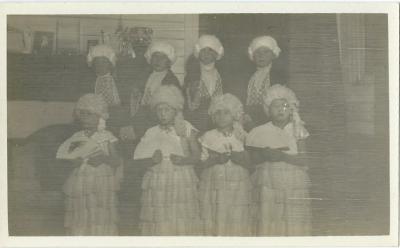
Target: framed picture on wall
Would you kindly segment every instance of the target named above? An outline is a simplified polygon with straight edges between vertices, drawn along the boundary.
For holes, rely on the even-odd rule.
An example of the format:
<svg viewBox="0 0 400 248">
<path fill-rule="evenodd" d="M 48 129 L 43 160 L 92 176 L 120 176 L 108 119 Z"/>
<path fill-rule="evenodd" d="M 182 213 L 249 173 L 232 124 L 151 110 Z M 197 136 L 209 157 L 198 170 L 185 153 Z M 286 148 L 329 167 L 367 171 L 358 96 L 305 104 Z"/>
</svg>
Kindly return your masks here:
<svg viewBox="0 0 400 248">
<path fill-rule="evenodd" d="M 54 45 L 54 32 L 50 32 L 36 31 L 35 33 L 34 31 L 34 36 L 33 53 L 36 54 L 50 55 L 53 53 Z"/>
<path fill-rule="evenodd" d="M 56 32 L 56 53 L 59 54 L 70 55 L 79 53 L 80 43 L 80 23 L 79 19 L 71 18 L 58 18 L 56 25 L 57 34 Z"/>
</svg>

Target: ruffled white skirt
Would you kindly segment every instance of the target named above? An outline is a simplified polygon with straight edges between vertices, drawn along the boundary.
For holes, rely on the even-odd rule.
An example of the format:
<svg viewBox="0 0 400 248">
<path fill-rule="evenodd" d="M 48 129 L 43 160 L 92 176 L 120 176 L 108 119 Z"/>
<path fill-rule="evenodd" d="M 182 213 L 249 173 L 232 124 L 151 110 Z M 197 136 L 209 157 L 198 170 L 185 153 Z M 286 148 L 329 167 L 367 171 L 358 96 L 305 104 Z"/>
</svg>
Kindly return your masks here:
<svg viewBox="0 0 400 248">
<path fill-rule="evenodd" d="M 205 235 L 234 236 L 251 236 L 251 183 L 248 171 L 240 166 L 229 162 L 225 164 L 216 165 L 207 169 L 203 172 L 200 187 L 201 217 L 203 227 Z"/>
<path fill-rule="evenodd" d="M 277 163 L 266 163 L 259 165 L 252 178 L 254 184 L 253 199 L 253 216 L 256 230 L 255 231 L 256 235 L 261 236 L 302 236 L 311 234 L 311 214 L 309 190 L 310 184 L 310 180 L 308 176 L 306 168 L 288 164 L 283 162 Z"/>
<path fill-rule="evenodd" d="M 118 220 L 116 190 L 118 189 L 118 183 L 116 179 L 114 169 L 109 166 L 104 164 L 97 167 L 93 167 L 84 163 L 81 167 L 75 169 L 67 180 L 64 186 L 64 192 L 66 196 L 65 202 L 66 206 L 65 219 L 65 227 L 68 235 L 77 235 L 82 236 L 99 235 L 104 236 L 117 235 L 117 224 Z"/>
<path fill-rule="evenodd" d="M 178 166 L 174 165 L 169 161 L 165 161 L 160 164 L 154 166 L 149 169 L 144 176 L 142 184 L 143 194 L 142 192 L 140 219 L 140 227 L 142 235 L 150 236 L 175 235 L 200 235 L 198 194 L 197 189 L 198 179 L 195 173 L 193 166 L 188 165 Z"/>
</svg>

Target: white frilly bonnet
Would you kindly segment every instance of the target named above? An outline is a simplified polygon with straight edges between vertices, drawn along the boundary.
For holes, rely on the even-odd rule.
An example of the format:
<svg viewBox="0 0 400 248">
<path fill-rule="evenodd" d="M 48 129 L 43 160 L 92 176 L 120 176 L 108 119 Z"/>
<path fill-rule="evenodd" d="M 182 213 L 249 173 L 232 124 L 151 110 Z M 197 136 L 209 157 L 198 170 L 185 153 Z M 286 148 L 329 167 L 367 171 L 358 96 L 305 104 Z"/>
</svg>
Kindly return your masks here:
<svg viewBox="0 0 400 248">
<path fill-rule="evenodd" d="M 91 93 L 83 95 L 78 101 L 75 107 L 75 111 L 84 110 L 86 110 L 99 116 L 100 118 L 98 128 L 98 130 L 104 130 L 106 126 L 105 127 L 105 122 L 109 117 L 108 106 L 106 102 L 101 95 L 98 95 Z"/>
<path fill-rule="evenodd" d="M 273 37 L 269 36 L 261 36 L 254 39 L 253 39 L 248 48 L 248 53 L 251 61 L 252 59 L 253 61 L 253 55 L 256 50 L 261 47 L 266 47 L 270 49 L 274 54 L 278 58 L 281 51 L 276 41 Z"/>
<path fill-rule="evenodd" d="M 220 41 L 216 36 L 212 35 L 202 35 L 198 40 L 196 44 L 195 43 L 194 55 L 197 59 L 201 50 L 202 49 L 207 47 L 210 48 L 215 51 L 218 55 L 217 60 L 220 60 L 222 57 L 224 53 L 224 49 Z"/>
<path fill-rule="evenodd" d="M 176 59 L 176 57 L 175 48 L 170 44 L 166 42 L 153 42 L 148 48 L 144 56 L 149 64 L 151 63 L 151 58 L 153 54 L 153 53 L 158 52 L 165 54 L 167 56 L 171 63 L 171 65 L 175 63 Z"/>
<path fill-rule="evenodd" d="M 300 117 L 299 112 L 299 107 L 300 103 L 295 94 L 292 90 L 285 86 L 280 84 L 275 84 L 268 89 L 264 98 L 264 103 L 267 108 L 269 107 L 273 100 L 278 99 L 286 99 L 292 112 L 292 120 L 294 127 L 294 136 L 298 139 L 306 139 L 309 135 L 308 131 L 304 127 L 304 123 Z"/>
<path fill-rule="evenodd" d="M 218 110 L 229 110 L 233 117 L 235 121 L 233 126 L 234 128 L 233 132 L 236 137 L 240 140 L 244 141 L 246 134 L 246 133 L 243 128 L 242 123 L 244 113 L 243 106 L 243 105 L 239 99 L 235 96 L 231 94 L 227 93 L 225 93 L 225 94 L 214 97 L 211 102 L 210 105 L 208 112 L 210 116 L 214 115 Z"/>
<path fill-rule="evenodd" d="M 116 66 L 117 57 L 115 52 L 113 48 L 107 45 L 103 45 L 98 45 L 91 48 L 88 54 L 87 59 L 88 65 L 91 66 L 93 62 L 96 57 L 103 57 L 107 58 L 114 67 Z"/>
<path fill-rule="evenodd" d="M 150 106 L 153 110 L 158 104 L 164 103 L 170 106 L 176 110 L 175 122 L 174 123 L 175 130 L 178 135 L 182 137 L 186 137 L 190 136 L 191 131 L 196 129 L 188 123 L 188 122 L 184 120 L 183 112 L 184 104 L 184 97 L 180 89 L 173 85 L 162 85 L 155 91 L 150 102 Z"/>
</svg>

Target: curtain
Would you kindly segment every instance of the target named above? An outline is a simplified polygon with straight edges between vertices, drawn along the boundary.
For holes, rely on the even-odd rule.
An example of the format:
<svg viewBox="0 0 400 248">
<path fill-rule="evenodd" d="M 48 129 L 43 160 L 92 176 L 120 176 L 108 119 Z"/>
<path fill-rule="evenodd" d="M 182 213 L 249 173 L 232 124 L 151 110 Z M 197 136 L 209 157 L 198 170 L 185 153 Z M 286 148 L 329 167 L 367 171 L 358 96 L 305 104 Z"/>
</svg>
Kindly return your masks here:
<svg viewBox="0 0 400 248">
<path fill-rule="evenodd" d="M 340 201 L 343 196 L 338 190 L 343 178 L 343 173 L 345 145 L 346 126 L 344 92 L 344 88 L 341 75 L 340 56 L 336 18 L 336 14 L 295 14 L 289 16 L 289 85 L 296 93 L 300 101 L 300 113 L 311 135 L 308 141 L 308 148 L 310 156 L 310 175 L 312 183 L 311 195 L 313 199 L 312 203 L 313 211 L 313 235 L 326 235 L 333 234 L 343 227 L 337 225 L 337 219 L 341 224 L 344 210 L 341 208 Z"/>
</svg>

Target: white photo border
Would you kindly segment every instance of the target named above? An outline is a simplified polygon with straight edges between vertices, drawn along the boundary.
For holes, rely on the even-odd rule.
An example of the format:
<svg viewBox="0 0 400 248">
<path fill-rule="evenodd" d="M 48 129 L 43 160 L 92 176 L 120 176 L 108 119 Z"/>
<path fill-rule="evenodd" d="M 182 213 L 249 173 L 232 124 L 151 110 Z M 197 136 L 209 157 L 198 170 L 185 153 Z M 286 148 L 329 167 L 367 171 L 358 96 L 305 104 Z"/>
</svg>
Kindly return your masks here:
<svg viewBox="0 0 400 248">
<path fill-rule="evenodd" d="M 2 137 L 0 154 L 3 159 L 0 176 L 0 200 L 0 247 L 178 247 L 223 247 L 308 246 L 398 246 L 398 182 L 399 176 L 398 169 L 399 161 L 398 157 L 399 125 L 399 9 L 398 3 L 376 2 L 341 3 L 295 2 L 286 3 L 242 2 L 162 2 L 146 2 L 84 3 L 80 2 L 62 3 L 18 3 L 0 4 L 0 29 L 3 35 L 0 36 L 0 50 L 2 55 L 0 59 L 1 70 L 0 77 L 0 130 Z M 390 151 L 390 235 L 374 236 L 335 236 L 291 237 L 13 237 L 8 235 L 7 193 L 7 88 L 6 28 L 7 14 L 24 15 L 33 14 L 37 15 L 56 14 L 202 14 L 204 13 L 384 13 L 388 14 L 389 70 Z"/>
</svg>

